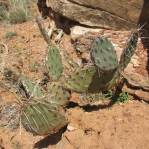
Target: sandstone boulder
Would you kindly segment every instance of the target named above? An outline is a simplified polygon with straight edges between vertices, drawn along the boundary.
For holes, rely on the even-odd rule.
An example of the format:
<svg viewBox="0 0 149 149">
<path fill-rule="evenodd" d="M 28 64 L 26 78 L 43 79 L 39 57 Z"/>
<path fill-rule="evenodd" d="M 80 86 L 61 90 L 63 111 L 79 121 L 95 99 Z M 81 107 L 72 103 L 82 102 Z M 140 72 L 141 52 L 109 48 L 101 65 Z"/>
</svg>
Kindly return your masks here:
<svg viewBox="0 0 149 149">
<path fill-rule="evenodd" d="M 46 5 L 50 8 L 55 12 L 72 20 L 76 21 L 81 24 L 88 26 L 97 27 L 111 28 L 122 29 L 127 29 L 134 28 L 138 23 L 140 15 L 142 11 L 144 0 L 130 0 L 132 1 L 124 0 L 120 0 L 122 1 L 116 0 L 107 0 L 109 1 L 101 0 L 46 0 L 46 1 Z M 44 1 L 45 1 L 45 0 L 41 0 Z"/>
</svg>

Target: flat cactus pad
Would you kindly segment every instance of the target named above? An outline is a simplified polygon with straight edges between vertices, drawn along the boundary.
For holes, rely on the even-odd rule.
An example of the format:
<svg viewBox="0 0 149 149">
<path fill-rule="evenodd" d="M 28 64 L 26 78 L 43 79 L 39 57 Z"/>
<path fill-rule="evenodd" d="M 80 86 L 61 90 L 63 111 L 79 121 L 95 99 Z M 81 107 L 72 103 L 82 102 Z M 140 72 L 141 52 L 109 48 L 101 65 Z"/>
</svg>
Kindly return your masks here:
<svg viewBox="0 0 149 149">
<path fill-rule="evenodd" d="M 44 92 L 41 86 L 40 87 L 38 83 L 33 81 L 26 77 L 21 77 L 19 83 L 19 88 L 23 90 L 25 93 L 27 97 L 33 97 L 37 98 L 42 97 L 44 96 Z"/>
<path fill-rule="evenodd" d="M 131 60 L 132 57 L 135 52 L 138 40 L 138 32 L 135 32 L 131 34 L 130 38 L 126 44 L 126 47 L 124 49 L 120 59 L 119 66 L 119 71 L 123 71 L 127 66 Z"/>
<path fill-rule="evenodd" d="M 68 90 L 64 89 L 63 87 L 56 83 L 49 83 L 47 87 L 48 95 L 48 97 L 46 99 L 51 105 L 57 108 L 60 106 L 65 106 L 69 101 L 70 94 Z"/>
<path fill-rule="evenodd" d="M 63 67 L 60 53 L 58 48 L 56 47 L 48 47 L 48 53 L 46 61 L 46 67 L 48 74 L 52 80 L 58 80 L 60 77 L 63 71 Z"/>
<path fill-rule="evenodd" d="M 50 109 L 50 107 L 44 104 L 40 103 L 34 103 L 36 104 L 31 104 L 24 107 L 23 108 L 22 110 L 21 121 L 25 129 L 30 132 L 34 134 L 35 135 L 47 135 L 52 134 L 57 132 L 62 128 L 68 124 L 68 123 L 64 116 L 62 115 L 58 112 Z"/>
<path fill-rule="evenodd" d="M 106 71 L 108 71 L 116 69 L 118 66 L 118 61 L 116 53 L 112 44 L 107 38 L 101 37 L 97 37 L 99 38 L 96 38 L 93 42 L 91 46 L 91 57 L 96 66 L 101 70 L 105 72 Z"/>
<path fill-rule="evenodd" d="M 84 92 L 88 91 L 88 89 L 92 81 L 93 77 L 94 76 L 96 72 L 96 68 L 93 66 L 89 66 L 91 67 L 88 67 L 84 69 L 80 69 L 77 73 L 73 74 L 72 75 L 67 81 L 66 79 L 65 86 L 65 87 L 73 91 L 80 92 Z"/>
</svg>

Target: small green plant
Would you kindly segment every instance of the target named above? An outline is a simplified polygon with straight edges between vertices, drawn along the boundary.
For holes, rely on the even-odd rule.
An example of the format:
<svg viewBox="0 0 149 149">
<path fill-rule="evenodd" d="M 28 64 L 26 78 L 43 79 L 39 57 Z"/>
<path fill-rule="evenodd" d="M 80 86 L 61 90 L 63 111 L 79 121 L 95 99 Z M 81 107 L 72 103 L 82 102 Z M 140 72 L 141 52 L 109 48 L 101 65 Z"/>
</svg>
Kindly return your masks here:
<svg viewBox="0 0 149 149">
<path fill-rule="evenodd" d="M 120 93 L 120 94 L 116 101 L 119 103 L 123 103 L 127 102 L 130 98 L 129 94 L 127 92 L 124 92 Z"/>
<path fill-rule="evenodd" d="M 5 35 L 6 40 L 7 39 L 10 39 L 14 37 L 15 36 L 17 36 L 17 33 L 15 32 L 7 32 Z"/>
<path fill-rule="evenodd" d="M 125 103 L 130 99 L 130 95 L 126 92 L 122 92 L 117 95 L 115 93 L 114 95 L 112 91 L 108 91 L 108 92 L 104 94 L 105 98 L 109 99 L 114 103 Z"/>
</svg>

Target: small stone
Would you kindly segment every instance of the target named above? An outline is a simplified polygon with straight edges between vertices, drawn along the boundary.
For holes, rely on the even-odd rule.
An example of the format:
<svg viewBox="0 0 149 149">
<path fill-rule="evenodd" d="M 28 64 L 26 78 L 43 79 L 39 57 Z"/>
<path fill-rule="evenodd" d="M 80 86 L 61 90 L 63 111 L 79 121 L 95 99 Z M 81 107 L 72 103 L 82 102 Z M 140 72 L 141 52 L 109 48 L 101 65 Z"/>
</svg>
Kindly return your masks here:
<svg viewBox="0 0 149 149">
<path fill-rule="evenodd" d="M 74 127 L 70 125 L 68 125 L 67 128 L 68 131 L 73 131 L 77 129 L 77 128 Z"/>
<path fill-rule="evenodd" d="M 94 33 L 92 32 L 96 33 L 100 33 L 98 32 L 102 31 L 102 29 L 98 29 L 90 28 L 79 26 L 75 26 L 71 28 L 71 38 L 74 40 L 79 37 L 86 34 L 87 33 L 91 32 Z"/>
</svg>

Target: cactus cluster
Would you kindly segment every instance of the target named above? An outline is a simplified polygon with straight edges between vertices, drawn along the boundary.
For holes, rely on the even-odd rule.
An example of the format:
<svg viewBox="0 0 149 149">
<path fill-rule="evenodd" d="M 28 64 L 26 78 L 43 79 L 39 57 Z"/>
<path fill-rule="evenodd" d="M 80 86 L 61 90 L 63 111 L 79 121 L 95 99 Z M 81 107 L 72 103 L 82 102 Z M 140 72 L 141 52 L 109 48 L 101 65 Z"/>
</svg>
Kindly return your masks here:
<svg viewBox="0 0 149 149">
<path fill-rule="evenodd" d="M 99 71 L 100 78 L 101 77 L 102 77 L 101 73 L 104 74 L 102 80 L 106 80 L 108 81 L 104 82 L 104 86 L 102 86 L 102 90 L 108 90 L 114 87 L 120 82 L 122 78 L 121 73 L 126 68 L 129 63 L 131 59 L 131 58 L 135 52 L 136 46 L 137 46 L 138 36 L 138 32 L 136 31 L 131 34 L 130 38 L 126 44 L 126 46 L 123 51 L 121 56 L 120 59 L 119 63 L 118 64 L 118 59 L 116 53 L 112 44 L 107 38 L 98 38 L 93 42 L 92 47 L 91 55 L 94 62 Z M 99 59 L 99 57 L 103 57 Z M 106 77 L 107 74 L 108 77 Z M 106 65 L 106 69 L 105 67 Z M 106 52 L 103 52 L 104 51 Z M 102 63 L 104 64 L 101 64 Z M 106 75 L 105 74 L 106 72 Z"/>
<path fill-rule="evenodd" d="M 79 92 L 84 93 L 96 93 L 102 91 L 106 91 L 114 87 L 120 82 L 121 78 L 121 72 L 126 68 L 132 57 L 135 51 L 137 43 L 138 38 L 138 34 L 139 33 L 136 32 L 132 33 L 130 38 L 121 56 L 120 61 L 118 64 L 118 59 L 116 53 L 112 44 L 107 38 L 101 37 L 96 38 L 93 42 L 91 46 L 91 58 L 93 62 L 93 65 L 82 69 L 82 68 L 76 73 L 71 76 L 66 82 L 65 84 L 68 89 Z"/>
<path fill-rule="evenodd" d="M 67 78 L 60 80 L 63 73 L 63 65 L 59 49 L 55 46 L 48 47 L 48 52 L 45 64 L 48 76 L 49 74 L 50 81 L 44 89 L 39 85 L 41 84 L 34 82 L 30 80 L 25 77 L 21 77 L 19 80 L 19 88 L 24 91 L 26 96 L 29 100 L 23 105 L 22 110 L 21 120 L 23 125 L 26 129 L 34 134 L 39 135 L 44 135 L 51 134 L 56 132 L 68 124 L 66 119 L 62 113 L 61 115 L 61 110 L 66 106 L 69 101 L 71 91 L 73 91 L 85 94 L 89 94 L 91 98 L 95 96 L 95 97 L 99 97 L 96 94 L 102 91 L 106 91 L 114 87 L 118 83 L 121 78 L 121 73 L 126 67 L 130 61 L 132 56 L 134 53 L 136 48 L 138 37 L 138 33 L 136 32 L 131 35 L 130 39 L 127 43 L 127 45 L 122 54 L 119 63 L 116 53 L 112 44 L 108 39 L 103 37 L 99 37 L 92 42 L 91 49 L 91 54 L 92 64 L 89 65 L 82 68 L 79 68 L 77 72 L 72 73 L 69 78 Z M 90 99 L 93 101 L 95 99 Z"/>
</svg>

